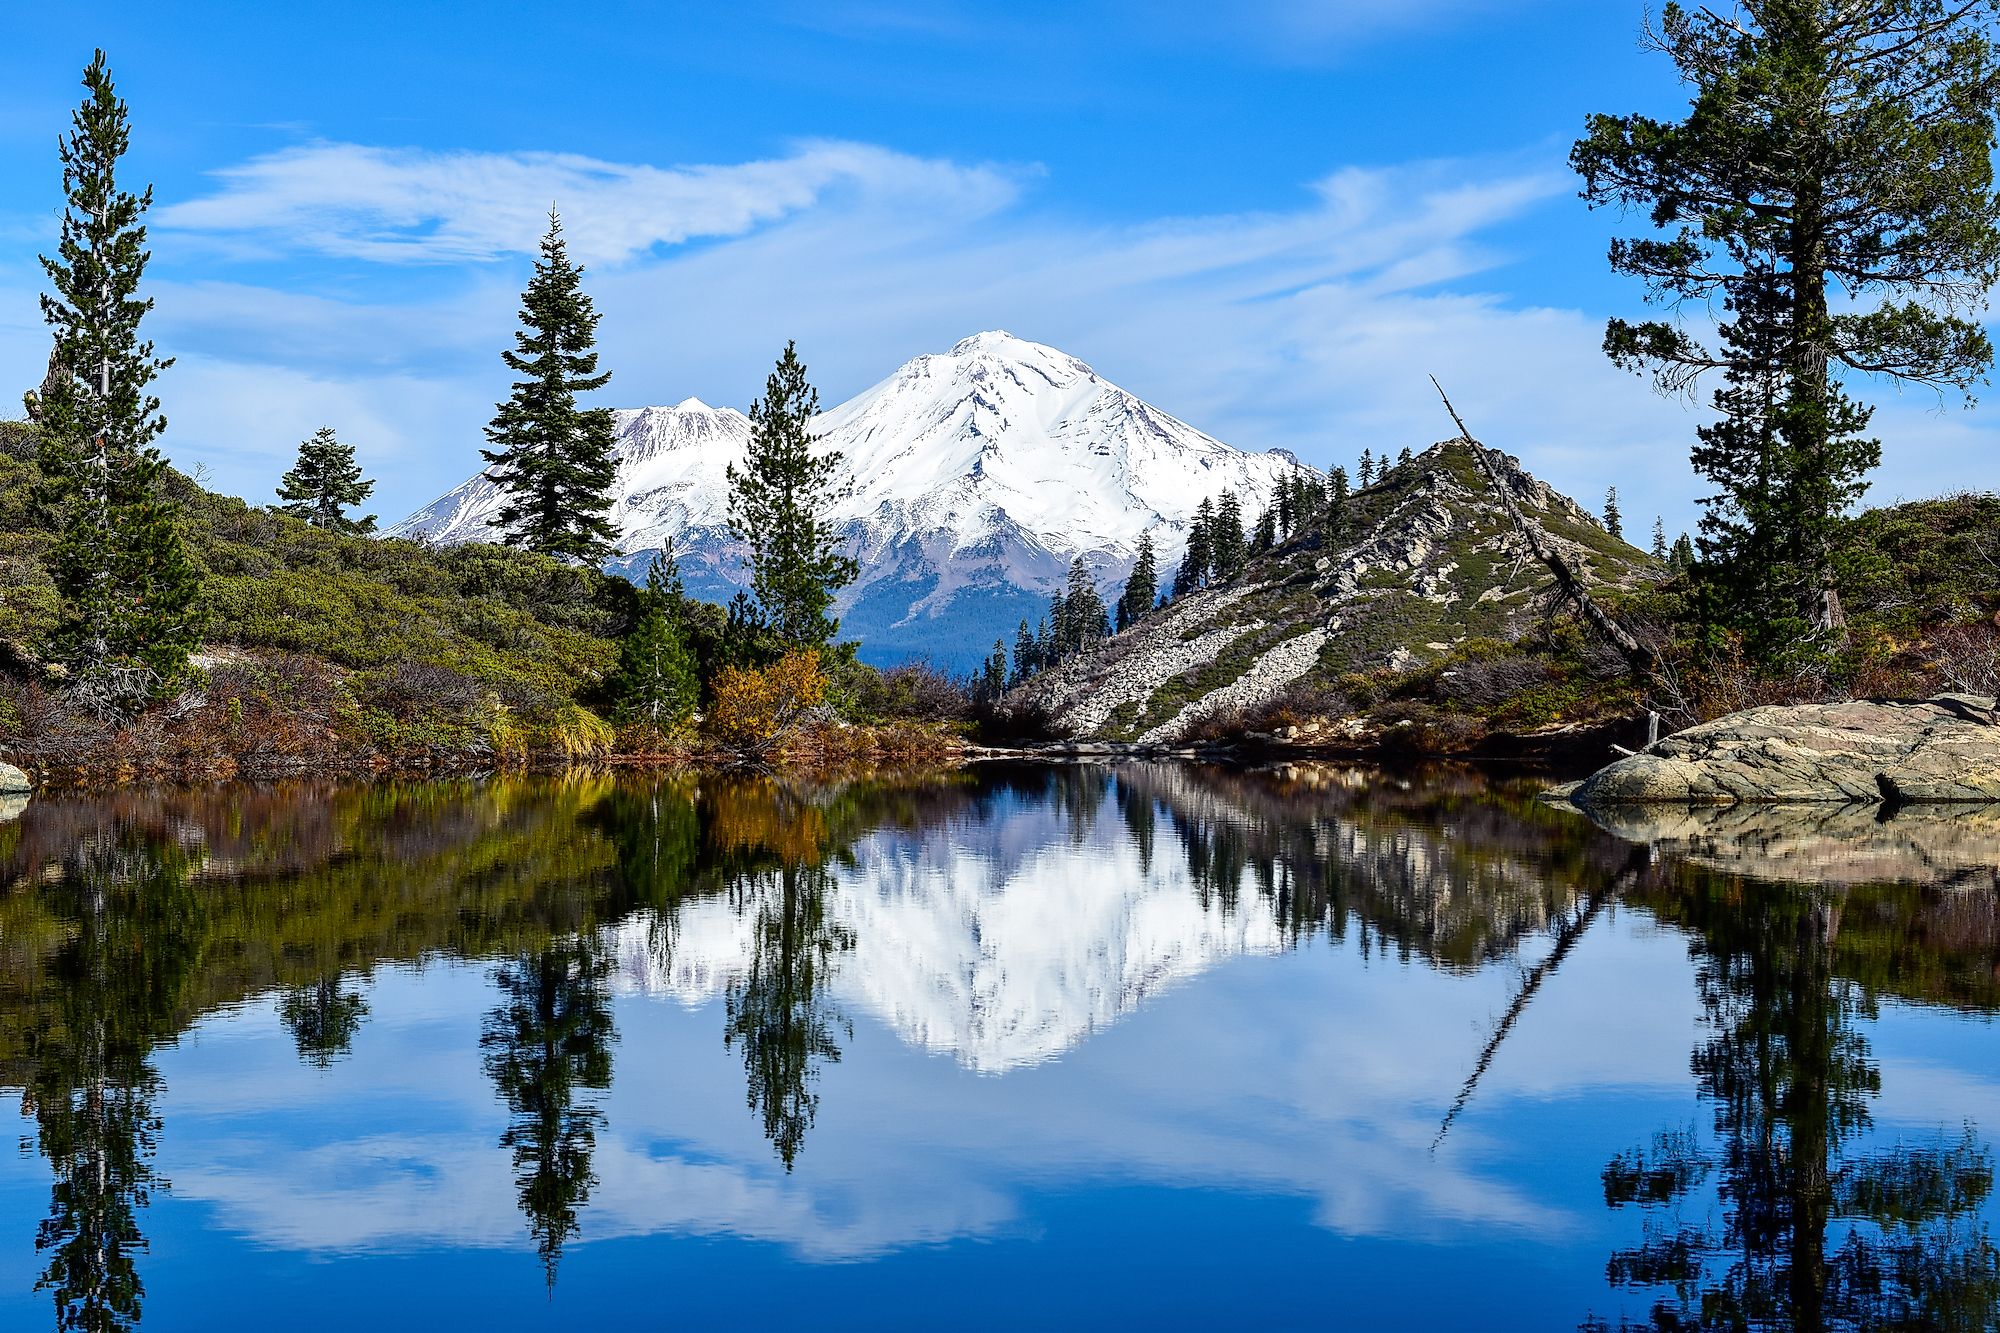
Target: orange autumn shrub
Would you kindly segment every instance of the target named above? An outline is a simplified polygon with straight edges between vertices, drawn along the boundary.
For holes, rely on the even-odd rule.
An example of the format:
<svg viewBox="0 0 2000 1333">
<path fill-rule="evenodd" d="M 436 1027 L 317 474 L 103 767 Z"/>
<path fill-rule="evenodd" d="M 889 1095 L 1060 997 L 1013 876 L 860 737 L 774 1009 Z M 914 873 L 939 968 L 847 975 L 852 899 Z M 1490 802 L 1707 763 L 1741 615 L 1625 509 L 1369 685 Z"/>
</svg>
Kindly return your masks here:
<svg viewBox="0 0 2000 1333">
<path fill-rule="evenodd" d="M 711 706 L 706 717 L 706 729 L 711 739 L 723 748 L 744 756 L 764 755 L 779 747 L 824 706 L 829 682 L 817 652 L 794 650 L 766 669 L 724 667 L 713 680 Z"/>
</svg>

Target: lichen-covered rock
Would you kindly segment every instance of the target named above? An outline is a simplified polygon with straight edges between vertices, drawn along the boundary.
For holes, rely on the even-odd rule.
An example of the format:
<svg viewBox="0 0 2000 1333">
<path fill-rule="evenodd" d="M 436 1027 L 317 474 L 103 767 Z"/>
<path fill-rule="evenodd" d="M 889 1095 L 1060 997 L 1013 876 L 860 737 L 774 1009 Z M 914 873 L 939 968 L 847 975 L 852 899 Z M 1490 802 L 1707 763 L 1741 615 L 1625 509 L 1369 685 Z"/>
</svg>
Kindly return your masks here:
<svg viewBox="0 0 2000 1333">
<path fill-rule="evenodd" d="M 1837 704 L 1763 707 L 1732 714 L 1665 739 L 1644 753 L 1620 760 L 1587 778 L 1568 797 L 1579 805 L 1787 803 L 1963 803 L 2000 801 L 2000 702 L 1980 696 L 1944 695 L 1925 701 L 1856 701 Z"/>
</svg>

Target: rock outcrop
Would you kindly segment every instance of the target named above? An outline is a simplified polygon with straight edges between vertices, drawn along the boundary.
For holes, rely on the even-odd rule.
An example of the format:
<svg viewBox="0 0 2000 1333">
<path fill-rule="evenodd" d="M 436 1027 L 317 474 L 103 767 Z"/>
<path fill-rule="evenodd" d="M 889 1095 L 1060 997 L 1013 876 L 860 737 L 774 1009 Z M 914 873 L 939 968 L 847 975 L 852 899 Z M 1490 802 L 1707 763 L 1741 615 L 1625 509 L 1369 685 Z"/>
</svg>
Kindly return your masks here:
<svg viewBox="0 0 2000 1333">
<path fill-rule="evenodd" d="M 32 786 L 26 774 L 19 769 L 0 761 L 0 822 L 14 818 L 23 812 L 32 793 Z"/>
<path fill-rule="evenodd" d="M 2000 701 L 1981 696 L 1944 695 L 1924 701 L 1856 701 L 1836 704 L 1762 707 L 1736 713 L 1684 731 L 1598 771 L 1566 794 L 1584 808 L 1636 804 L 1729 805 L 1739 803 L 2000 803 Z"/>
</svg>

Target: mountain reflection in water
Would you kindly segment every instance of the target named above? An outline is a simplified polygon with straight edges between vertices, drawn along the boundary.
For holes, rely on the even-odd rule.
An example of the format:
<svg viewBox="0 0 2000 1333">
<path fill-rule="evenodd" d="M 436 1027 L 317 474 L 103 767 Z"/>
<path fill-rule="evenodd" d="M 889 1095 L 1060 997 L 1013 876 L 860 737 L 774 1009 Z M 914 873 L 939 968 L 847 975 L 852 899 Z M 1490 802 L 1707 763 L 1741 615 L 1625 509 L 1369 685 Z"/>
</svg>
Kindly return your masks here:
<svg viewBox="0 0 2000 1333">
<path fill-rule="evenodd" d="M 1089 1191 L 1116 1232 L 1121 1185 L 1315 1203 L 1245 1243 L 1311 1248 L 1331 1236 L 1410 1246 L 1395 1260 L 1332 1256 L 1356 1306 L 1421 1321 L 1422 1290 L 1367 1292 L 1367 1266 L 1423 1275 L 1491 1259 L 1477 1307 L 1526 1259 L 1563 1275 L 1519 1273 L 1518 1327 L 1548 1326 L 1529 1286 L 1566 1301 L 1566 1323 L 1594 1328 L 1993 1328 L 2000 1309 L 1991 1137 L 2000 963 L 1991 815 L 1854 821 L 1838 814 L 1698 814 L 1600 828 L 1515 786 L 1452 770 L 1402 778 L 1317 765 L 1258 772 L 1134 763 L 1116 767 L 1016 765 L 832 783 L 706 775 L 223 789 L 39 800 L 0 830 L 0 1083 L 19 1092 L 38 1195 L 0 1187 L 12 1267 L 62 1328 L 200 1326 L 205 1315 L 147 1290 L 156 1261 L 176 1293 L 210 1292 L 226 1271 L 248 1305 L 264 1297 L 241 1255 L 424 1255 L 427 1288 L 470 1284 L 456 1257 L 525 1244 L 538 1254 L 538 1284 L 611 1317 L 631 1313 L 612 1274 L 564 1269 L 579 1242 L 734 1237 L 770 1246 L 769 1266 L 899 1258 L 981 1237 L 1057 1254 L 1038 1191 Z M 1555 1184 L 1569 1140 L 1540 1121 L 1585 1104 L 1607 1147 L 1581 1167 L 1589 1193 Z M 1255 1299 L 1184 1268 L 1168 1324 Z M 1875 1054 L 1885 1009 L 1945 1055 Z M 257 1052 L 266 1021 L 293 1050 L 290 1073 Z M 148 1255 L 156 1217 L 200 1238 Z M 1222 965 L 1246 955 L 1285 962 L 1253 973 Z M 993 1251 L 950 1252 L 964 1277 Z"/>
</svg>

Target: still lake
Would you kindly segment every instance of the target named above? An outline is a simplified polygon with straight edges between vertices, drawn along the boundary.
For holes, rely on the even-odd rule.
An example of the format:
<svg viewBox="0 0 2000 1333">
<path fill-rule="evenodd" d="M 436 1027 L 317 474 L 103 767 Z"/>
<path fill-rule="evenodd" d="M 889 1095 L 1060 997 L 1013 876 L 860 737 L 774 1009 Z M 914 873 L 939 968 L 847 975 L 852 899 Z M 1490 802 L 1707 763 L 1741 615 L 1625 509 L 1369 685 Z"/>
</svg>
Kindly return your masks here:
<svg viewBox="0 0 2000 1333">
<path fill-rule="evenodd" d="M 584 776 L 411 784 L 232 787 L 39 799 L 0 829 L 0 1083 L 20 1150 L 0 1156 L 0 1328 L 593 1328 L 1051 1326 L 1994 1328 L 2000 1321 L 1994 1166 L 2000 1104 L 2000 813 L 1679 812 L 1609 830 L 1533 799 L 1540 785 L 1452 770 L 1395 776 L 1330 766 L 990 765 L 952 774 L 845 781 Z"/>
</svg>

